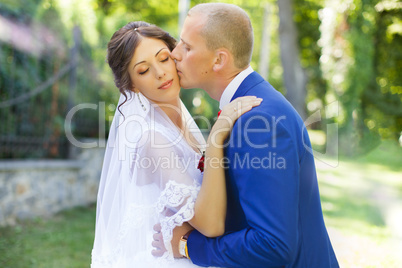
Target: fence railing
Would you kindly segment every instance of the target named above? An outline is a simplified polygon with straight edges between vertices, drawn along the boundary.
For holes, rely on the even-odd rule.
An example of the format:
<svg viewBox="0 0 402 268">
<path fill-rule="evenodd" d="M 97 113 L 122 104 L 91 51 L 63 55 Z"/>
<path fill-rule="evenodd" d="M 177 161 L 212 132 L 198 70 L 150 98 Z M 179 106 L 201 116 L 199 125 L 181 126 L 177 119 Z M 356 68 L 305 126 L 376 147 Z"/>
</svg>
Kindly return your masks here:
<svg viewBox="0 0 402 268">
<path fill-rule="evenodd" d="M 64 121 L 67 113 L 76 104 L 77 68 L 83 61 L 80 56 L 81 31 L 77 26 L 73 30 L 73 46 L 69 49 L 64 49 L 64 55 L 60 56 L 60 47 L 56 53 L 49 50 L 44 56 L 30 55 L 25 51 L 20 51 L 15 44 L 0 42 L 0 159 L 11 158 L 69 158 L 69 144 L 64 132 Z M 93 128 L 97 128 L 97 121 L 95 116 L 88 116 L 89 111 L 77 113 L 73 120 L 74 127 L 79 130 L 79 135 L 86 136 L 86 130 L 89 134 Z"/>
</svg>

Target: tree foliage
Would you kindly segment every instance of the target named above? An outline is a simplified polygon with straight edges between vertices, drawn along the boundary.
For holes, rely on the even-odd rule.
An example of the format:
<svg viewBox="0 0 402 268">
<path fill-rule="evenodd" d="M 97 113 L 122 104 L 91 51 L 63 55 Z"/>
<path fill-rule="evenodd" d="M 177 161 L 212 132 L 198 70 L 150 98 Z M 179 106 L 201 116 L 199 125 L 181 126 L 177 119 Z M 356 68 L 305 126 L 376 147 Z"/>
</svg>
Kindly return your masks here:
<svg viewBox="0 0 402 268">
<path fill-rule="evenodd" d="M 297 38 L 300 62 L 307 77 L 307 97 L 305 101 L 310 114 L 321 108 L 325 115 L 325 107 L 335 101 L 339 102 L 340 112 L 338 117 L 319 122 L 309 127 L 325 129 L 327 122 L 337 122 L 341 128 L 341 141 L 347 141 L 342 146 L 344 152 L 348 154 L 363 152 L 375 146 L 380 138 L 398 138 L 402 130 L 402 78 L 399 74 L 402 67 L 402 4 L 396 0 L 383 1 L 373 0 L 293 0 L 293 19 L 297 27 Z M 5 0 L 0 3 L 0 18 L 12 22 L 30 33 L 19 38 L 33 37 L 27 43 L 36 49 L 26 50 L 4 37 L 0 38 L 0 103 L 28 93 L 56 74 L 70 62 L 71 49 L 74 45 L 73 28 L 78 26 L 81 32 L 74 104 L 91 103 L 98 105 L 98 110 L 87 109 L 76 114 L 73 132 L 78 136 L 98 137 L 100 102 L 105 102 L 104 115 L 108 126 L 114 113 L 119 94 L 113 82 L 113 77 L 106 63 L 106 45 L 115 31 L 130 21 L 143 20 L 157 25 L 168 31 L 175 37 L 179 38 L 178 15 L 178 1 L 164 0 L 32 0 Z M 68 107 L 69 91 L 71 87 L 70 75 L 66 74 L 40 93 L 21 103 L 0 109 L 2 124 L 0 128 L 0 142 L 20 137 L 39 138 L 46 143 L 35 145 L 44 148 L 38 153 L 4 153 L 0 157 L 63 157 L 62 151 L 52 151 L 51 140 L 64 138 L 64 122 Z M 269 26 L 271 39 L 269 51 L 269 68 L 268 81 L 277 89 L 285 94 L 278 33 L 279 22 L 277 1 L 233 0 L 227 2 L 239 5 L 250 15 L 254 30 L 255 42 L 251 66 L 258 71 L 260 56 L 265 4 L 270 4 Z M 182 99 L 193 115 L 201 114 L 211 119 L 215 118 L 219 105 L 201 90 L 182 90 Z M 210 127 L 207 121 L 196 119 L 202 129 Z M 193 0 L 191 6 L 205 1 Z"/>
<path fill-rule="evenodd" d="M 401 31 L 393 31 L 392 35 L 386 35 L 393 29 L 400 29 L 397 18 L 401 16 L 402 6 L 399 2 L 381 2 L 373 0 L 360 0 L 348 1 L 325 1 L 321 14 L 321 33 L 320 44 L 322 48 L 322 54 L 320 60 L 321 67 L 328 85 L 327 99 L 339 100 L 341 111 L 338 121 L 340 125 L 341 151 L 349 155 L 363 153 L 377 145 L 380 138 L 398 138 L 402 129 L 402 125 L 400 124 L 402 107 L 401 102 L 402 93 L 397 91 L 402 82 L 394 75 L 401 66 L 401 55 L 400 45 Z M 388 6 L 388 12 L 381 9 L 384 3 Z"/>
</svg>

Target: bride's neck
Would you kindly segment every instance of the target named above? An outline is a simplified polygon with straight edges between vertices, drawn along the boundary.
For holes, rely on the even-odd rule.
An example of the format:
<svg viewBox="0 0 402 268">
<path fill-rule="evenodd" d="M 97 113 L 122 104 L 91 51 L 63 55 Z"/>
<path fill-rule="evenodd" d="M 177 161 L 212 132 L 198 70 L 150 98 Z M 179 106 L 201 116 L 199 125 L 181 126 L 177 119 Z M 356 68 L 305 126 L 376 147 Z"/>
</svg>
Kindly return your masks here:
<svg viewBox="0 0 402 268">
<path fill-rule="evenodd" d="M 175 100 L 169 103 L 162 103 L 158 104 L 159 106 L 162 110 L 170 119 L 174 124 L 180 128 L 181 128 L 182 122 L 182 112 L 180 98 L 177 98 L 177 100 Z"/>
</svg>

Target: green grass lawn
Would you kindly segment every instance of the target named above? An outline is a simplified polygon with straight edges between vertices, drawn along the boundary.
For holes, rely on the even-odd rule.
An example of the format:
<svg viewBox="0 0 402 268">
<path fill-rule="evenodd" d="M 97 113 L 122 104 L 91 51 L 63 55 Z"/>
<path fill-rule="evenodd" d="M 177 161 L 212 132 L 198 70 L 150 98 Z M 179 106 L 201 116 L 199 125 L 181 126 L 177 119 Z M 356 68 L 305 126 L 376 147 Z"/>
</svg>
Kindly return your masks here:
<svg viewBox="0 0 402 268">
<path fill-rule="evenodd" d="M 380 146 L 365 156 L 353 159 L 324 157 L 316 162 L 324 215 L 331 239 L 341 267 L 402 267 L 402 263 L 397 255 L 402 251 L 402 235 L 401 231 L 402 221 L 402 149 L 396 142 L 388 141 L 383 141 Z M 66 267 L 89 267 L 94 232 L 95 212 L 95 206 L 77 208 L 60 213 L 49 219 L 37 219 L 20 223 L 16 226 L 4 228 L 0 228 L 0 268 L 49 267 L 61 268 Z M 311 132 L 311 142 L 322 140 L 321 134 L 317 132 Z"/>
<path fill-rule="evenodd" d="M 0 267 L 5 268 L 15 268 L 38 267 L 38 268 L 89 267 L 94 234 L 95 212 L 95 206 L 80 207 L 60 213 L 49 219 L 37 219 L 20 223 L 14 227 L 0 228 Z"/>
<path fill-rule="evenodd" d="M 398 257 L 402 251 L 402 149 L 396 141 L 383 141 L 378 147 L 366 155 L 352 159 L 348 158 L 325 157 L 320 160 L 316 160 L 316 164 L 319 182 L 322 205 L 326 224 L 341 267 L 393 267 L 398 268 L 402 267 L 402 259 Z M 322 141 L 321 133 L 313 131 L 310 135 L 312 141 L 317 140 Z"/>
</svg>

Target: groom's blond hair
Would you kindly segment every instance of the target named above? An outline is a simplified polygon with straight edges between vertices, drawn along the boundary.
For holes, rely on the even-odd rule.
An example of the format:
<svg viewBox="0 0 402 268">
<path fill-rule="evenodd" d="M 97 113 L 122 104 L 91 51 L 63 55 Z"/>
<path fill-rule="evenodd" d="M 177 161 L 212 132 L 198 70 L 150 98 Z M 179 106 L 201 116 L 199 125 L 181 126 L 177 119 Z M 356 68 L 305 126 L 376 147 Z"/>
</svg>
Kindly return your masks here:
<svg viewBox="0 0 402 268">
<path fill-rule="evenodd" d="M 225 48 L 229 50 L 234 57 L 234 62 L 237 68 L 244 68 L 248 66 L 251 60 L 253 45 L 253 30 L 250 19 L 246 12 L 236 5 L 223 3 L 205 3 L 203 4 L 199 4 L 190 9 L 187 16 L 191 16 L 194 14 L 206 15 L 206 22 L 200 34 L 206 41 L 207 49 L 214 50 L 221 48 Z"/>
</svg>

